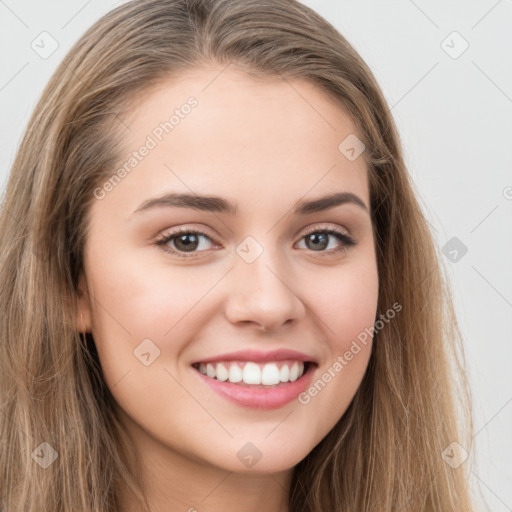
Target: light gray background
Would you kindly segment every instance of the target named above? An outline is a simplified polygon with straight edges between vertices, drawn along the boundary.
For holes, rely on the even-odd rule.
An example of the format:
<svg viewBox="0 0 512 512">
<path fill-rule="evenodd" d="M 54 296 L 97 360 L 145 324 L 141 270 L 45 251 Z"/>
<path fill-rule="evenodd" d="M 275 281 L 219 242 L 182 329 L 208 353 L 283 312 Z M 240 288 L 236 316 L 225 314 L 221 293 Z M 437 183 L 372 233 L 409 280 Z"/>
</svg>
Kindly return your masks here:
<svg viewBox="0 0 512 512">
<path fill-rule="evenodd" d="M 420 0 L 362 1 L 309 0 L 303 2 L 332 22 L 354 46 L 372 69 L 384 92 L 399 127 L 410 172 L 416 184 L 440 249 L 455 236 L 467 247 L 467 254 L 453 253 L 453 247 L 448 244 L 446 262 L 465 342 L 475 406 L 475 435 L 468 462 L 473 463 L 472 482 L 481 489 L 492 511 L 512 511 L 512 390 L 510 372 L 512 357 L 511 331 L 512 323 L 512 150 L 512 0 L 453 1 L 449 2 Z M 91 0 L 30 1 L 0 0 L 0 181 L 3 189 L 26 123 L 49 77 L 70 47 L 90 25 L 106 12 L 123 2 Z M 42 31 L 47 31 L 58 43 L 57 51 L 42 59 L 30 46 L 40 41 Z M 448 260 L 449 252 L 459 260 L 455 262 Z M 470 46 L 458 56 L 465 44 Z"/>
</svg>

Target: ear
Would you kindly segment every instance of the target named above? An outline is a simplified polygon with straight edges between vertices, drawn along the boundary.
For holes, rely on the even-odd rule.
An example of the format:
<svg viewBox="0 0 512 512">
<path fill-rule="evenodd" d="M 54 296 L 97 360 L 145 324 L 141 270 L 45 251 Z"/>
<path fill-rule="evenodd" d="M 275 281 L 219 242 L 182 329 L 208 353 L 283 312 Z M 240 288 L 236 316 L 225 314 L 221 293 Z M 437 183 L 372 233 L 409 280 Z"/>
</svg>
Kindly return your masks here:
<svg viewBox="0 0 512 512">
<path fill-rule="evenodd" d="M 91 332 L 91 317 L 92 319 L 88 290 L 85 277 L 81 274 L 78 287 L 77 308 L 75 320 L 76 329 L 82 333 Z"/>
</svg>

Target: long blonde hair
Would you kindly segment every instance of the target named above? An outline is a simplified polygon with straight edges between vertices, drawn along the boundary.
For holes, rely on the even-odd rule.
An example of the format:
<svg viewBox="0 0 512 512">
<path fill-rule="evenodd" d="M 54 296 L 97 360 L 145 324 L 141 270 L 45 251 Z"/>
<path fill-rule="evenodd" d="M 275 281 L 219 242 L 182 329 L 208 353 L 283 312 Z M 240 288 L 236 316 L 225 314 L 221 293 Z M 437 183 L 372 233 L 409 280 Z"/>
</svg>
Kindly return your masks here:
<svg viewBox="0 0 512 512">
<path fill-rule="evenodd" d="M 472 510 L 466 466 L 453 468 L 443 460 L 442 451 L 454 441 L 469 450 L 472 429 L 469 393 L 464 371 L 461 338 L 438 253 L 404 163 L 396 126 L 380 89 L 370 69 L 342 35 L 316 12 L 294 0 L 142 0 L 125 3 L 103 16 L 76 43 L 53 74 L 36 107 L 15 158 L 6 189 L 0 219 L 0 388 L 1 392 L 0 503 L 4 511 L 49 512 L 113 512 L 117 510 L 119 485 L 128 486 L 144 505 L 144 495 L 135 461 L 128 461 L 126 437 L 114 411 L 114 400 L 105 384 L 92 337 L 78 333 L 75 327 L 78 279 L 83 271 L 83 250 L 94 189 L 112 174 L 122 155 L 122 113 L 149 88 L 204 63 L 232 63 L 259 77 L 308 80 L 322 89 L 350 114 L 366 147 L 372 216 L 378 261 L 379 283 L 378 312 L 382 313 L 398 302 L 403 310 L 378 331 L 365 377 L 346 413 L 324 439 L 295 467 L 289 501 L 291 512 L 388 512 L 400 510 L 460 512 Z"/>
</svg>

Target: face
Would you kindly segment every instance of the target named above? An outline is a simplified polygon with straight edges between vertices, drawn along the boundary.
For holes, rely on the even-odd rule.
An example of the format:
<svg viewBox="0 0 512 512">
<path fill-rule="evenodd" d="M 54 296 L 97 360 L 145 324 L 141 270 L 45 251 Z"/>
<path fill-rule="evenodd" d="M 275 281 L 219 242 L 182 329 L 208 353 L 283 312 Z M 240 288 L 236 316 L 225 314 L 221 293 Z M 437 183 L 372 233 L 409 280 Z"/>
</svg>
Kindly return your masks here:
<svg viewBox="0 0 512 512">
<path fill-rule="evenodd" d="M 365 373 L 371 349 L 371 337 L 357 343 L 359 335 L 374 324 L 377 309 L 378 277 L 370 210 L 367 170 L 363 157 L 349 158 L 338 146 L 356 131 L 348 115 L 317 87 L 305 81 L 257 80 L 234 68 L 203 68 L 152 90 L 123 119 L 126 154 L 111 180 L 100 184 L 90 214 L 81 299 L 82 329 L 93 333 L 104 375 L 137 450 L 164 461 L 173 460 L 235 472 L 279 472 L 293 467 L 317 445 L 344 414 Z"/>
</svg>

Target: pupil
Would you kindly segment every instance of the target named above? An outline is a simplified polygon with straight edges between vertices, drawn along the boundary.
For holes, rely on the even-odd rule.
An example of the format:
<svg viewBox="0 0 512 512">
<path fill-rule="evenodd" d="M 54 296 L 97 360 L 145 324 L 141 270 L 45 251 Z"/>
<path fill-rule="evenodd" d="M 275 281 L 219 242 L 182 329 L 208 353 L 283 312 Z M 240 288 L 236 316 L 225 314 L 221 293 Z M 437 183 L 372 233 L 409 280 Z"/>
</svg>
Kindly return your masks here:
<svg viewBox="0 0 512 512">
<path fill-rule="evenodd" d="M 193 250 L 196 248 L 197 242 L 197 235 L 193 234 L 185 234 L 179 236 L 176 241 L 176 244 L 180 250 L 180 245 L 182 245 L 184 249 Z M 186 239 L 190 239 L 190 238 L 194 239 L 191 241 Z"/>
<path fill-rule="evenodd" d="M 319 234 L 317 233 L 315 234 L 310 235 L 310 240 L 312 240 L 314 244 L 315 245 L 313 246 L 318 248 L 318 242 L 317 244 L 318 240 L 324 249 L 326 246 L 325 242 L 327 241 L 327 235 L 322 233 L 323 234 Z M 322 241 L 324 242 L 322 245 Z"/>
</svg>

